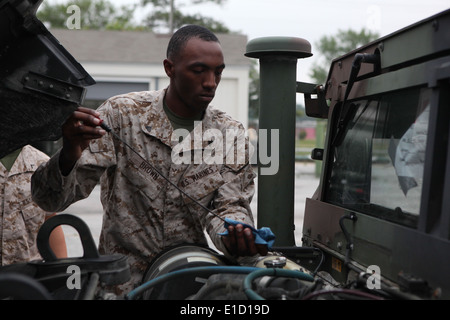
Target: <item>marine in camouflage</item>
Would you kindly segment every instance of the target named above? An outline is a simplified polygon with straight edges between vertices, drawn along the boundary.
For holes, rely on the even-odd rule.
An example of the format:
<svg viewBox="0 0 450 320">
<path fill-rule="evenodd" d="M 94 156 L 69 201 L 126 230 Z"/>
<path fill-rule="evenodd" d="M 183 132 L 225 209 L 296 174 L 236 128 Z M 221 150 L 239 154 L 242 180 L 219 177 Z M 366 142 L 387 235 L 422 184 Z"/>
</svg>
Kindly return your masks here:
<svg viewBox="0 0 450 320">
<path fill-rule="evenodd" d="M 0 163 L 0 196 L 1 200 L 0 247 L 0 265 L 6 265 L 34 260 L 41 259 L 36 243 L 37 233 L 47 217 L 52 214 L 41 209 L 32 201 L 30 183 L 32 175 L 39 165 L 49 160 L 47 155 L 28 145 L 23 147 L 20 153 L 9 171 Z"/>
<path fill-rule="evenodd" d="M 122 143 L 109 134 L 91 143 L 68 176 L 62 176 L 59 169 L 59 152 L 47 163 L 39 168 L 31 180 L 34 200 L 44 209 L 59 212 L 64 210 L 74 202 L 87 197 L 100 180 L 101 186 L 101 199 L 104 209 L 103 224 L 99 247 L 100 254 L 123 254 L 128 256 L 132 277 L 131 281 L 116 288 L 116 294 L 127 292 L 139 285 L 149 263 L 161 250 L 183 243 L 207 244 L 204 229 L 208 233 L 216 248 L 228 255 L 219 234 L 224 231 L 223 221 L 207 212 L 159 175 L 160 172 L 187 194 L 218 215 L 253 225 L 250 203 L 254 193 L 254 182 L 255 174 L 249 162 L 249 143 L 244 143 L 246 161 L 229 162 L 229 158 L 217 163 L 177 162 L 172 161 L 174 147 L 179 143 L 178 136 L 173 134 L 173 128 L 163 109 L 163 102 L 166 90 L 131 93 L 114 97 L 106 101 L 98 110 L 102 118 L 107 122 L 114 132 L 135 149 L 146 161 L 139 157 Z M 244 133 L 243 125 L 209 105 L 200 124 L 204 133 L 213 128 L 221 131 L 226 137 L 226 130 L 234 129 Z M 201 152 L 212 142 L 207 139 L 200 144 L 194 139 L 195 128 L 187 138 L 192 140 L 190 151 L 183 147 L 182 152 L 189 152 L 194 159 L 196 153 Z M 241 152 L 238 142 L 233 149 L 223 140 L 224 157 L 234 152 L 236 160 Z"/>
</svg>

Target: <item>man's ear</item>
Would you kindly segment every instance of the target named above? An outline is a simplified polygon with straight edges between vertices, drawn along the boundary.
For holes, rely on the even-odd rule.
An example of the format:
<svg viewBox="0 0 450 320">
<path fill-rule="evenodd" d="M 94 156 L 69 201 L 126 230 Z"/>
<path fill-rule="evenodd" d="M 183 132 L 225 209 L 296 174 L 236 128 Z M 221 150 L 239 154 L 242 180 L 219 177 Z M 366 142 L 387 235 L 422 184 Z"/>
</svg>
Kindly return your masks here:
<svg viewBox="0 0 450 320">
<path fill-rule="evenodd" d="M 163 62 L 164 68 L 166 73 L 169 78 L 172 78 L 173 74 L 173 62 L 168 59 L 165 59 Z"/>
</svg>

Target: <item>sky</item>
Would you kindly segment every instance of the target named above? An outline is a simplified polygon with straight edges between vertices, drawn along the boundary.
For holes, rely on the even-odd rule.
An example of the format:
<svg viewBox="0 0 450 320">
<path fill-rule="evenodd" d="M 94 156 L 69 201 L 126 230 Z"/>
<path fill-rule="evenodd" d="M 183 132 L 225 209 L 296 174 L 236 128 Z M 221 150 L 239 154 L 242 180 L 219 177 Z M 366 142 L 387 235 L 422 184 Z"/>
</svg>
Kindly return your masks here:
<svg viewBox="0 0 450 320">
<path fill-rule="evenodd" d="M 191 0 L 174 0 L 175 5 L 182 5 L 182 13 L 200 13 L 205 16 L 211 17 L 222 22 L 230 29 L 247 35 L 249 41 L 256 38 L 268 36 L 289 36 L 302 38 L 308 40 L 312 46 L 313 57 L 298 61 L 298 81 L 311 82 L 308 75 L 313 64 L 319 57 L 315 49 L 315 45 L 322 36 L 335 34 L 338 29 L 345 30 L 351 29 L 358 31 L 365 28 L 378 32 L 380 36 L 384 36 L 442 11 L 450 8 L 450 0 L 225 0 L 223 6 L 210 3 L 190 6 Z M 109 0 L 117 6 L 137 3 L 141 0 Z M 47 0 L 52 3 L 59 2 L 62 0 Z"/>
<path fill-rule="evenodd" d="M 176 5 L 183 5 L 182 11 L 186 13 L 200 13 L 214 18 L 222 22 L 230 29 L 247 35 L 249 41 L 256 38 L 268 36 L 289 36 L 302 38 L 308 40 L 312 46 L 313 57 L 298 61 L 298 81 L 312 82 L 308 74 L 314 61 L 319 58 L 314 49 L 316 43 L 322 36 L 333 34 L 339 29 L 344 30 L 353 29 L 358 31 L 365 28 L 378 32 L 382 37 L 418 21 L 450 8 L 450 0 L 226 0 L 223 5 L 212 4 L 188 5 L 191 1 L 187 0 L 174 0 Z M 133 3 L 139 0 L 114 0 L 114 3 L 121 4 Z"/>
<path fill-rule="evenodd" d="M 248 36 L 249 40 L 260 37 L 269 36 L 289 36 L 302 38 L 311 42 L 313 55 L 315 51 L 315 45 L 322 36 L 333 34 L 339 29 L 344 30 L 353 29 L 358 31 L 365 28 L 378 32 L 382 36 L 386 35 L 423 19 L 450 8 L 450 1 L 446 0 L 333 0 L 227 0 L 225 4 L 221 6 L 210 4 L 193 6 L 185 8 L 186 12 L 199 12 L 207 14 L 222 22 L 233 31 L 240 31 Z M 313 62 L 320 57 L 316 56 L 298 61 L 298 81 L 311 82 L 308 75 Z"/>
</svg>

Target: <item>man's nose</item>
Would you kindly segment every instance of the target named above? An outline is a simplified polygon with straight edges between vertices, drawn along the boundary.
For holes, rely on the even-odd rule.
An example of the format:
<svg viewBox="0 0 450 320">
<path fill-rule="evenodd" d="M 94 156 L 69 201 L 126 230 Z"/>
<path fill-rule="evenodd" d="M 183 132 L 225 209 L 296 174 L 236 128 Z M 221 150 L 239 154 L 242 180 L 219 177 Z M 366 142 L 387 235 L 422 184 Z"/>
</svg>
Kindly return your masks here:
<svg viewBox="0 0 450 320">
<path fill-rule="evenodd" d="M 215 73 L 213 72 L 206 72 L 203 81 L 203 86 L 204 88 L 213 89 L 217 87 L 218 83 L 218 81 Z"/>
</svg>

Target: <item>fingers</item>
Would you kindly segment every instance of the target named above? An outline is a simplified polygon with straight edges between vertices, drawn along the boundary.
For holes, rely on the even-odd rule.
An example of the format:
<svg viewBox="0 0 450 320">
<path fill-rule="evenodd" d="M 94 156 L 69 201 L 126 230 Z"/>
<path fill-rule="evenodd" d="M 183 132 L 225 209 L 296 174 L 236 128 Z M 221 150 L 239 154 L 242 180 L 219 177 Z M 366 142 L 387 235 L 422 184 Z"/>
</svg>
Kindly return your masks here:
<svg viewBox="0 0 450 320">
<path fill-rule="evenodd" d="M 255 243 L 255 238 L 250 228 L 245 228 L 244 230 L 243 225 L 239 224 L 235 226 L 230 226 L 228 229 L 228 236 L 223 239 L 224 242 L 229 252 L 238 256 L 252 256 L 256 254 L 266 255 L 268 251 L 267 246 Z"/>
<path fill-rule="evenodd" d="M 248 255 L 252 256 L 258 253 L 255 243 L 253 234 L 250 228 L 245 228 L 243 233 L 244 235 L 245 241 L 242 245 L 246 245 L 246 251 Z"/>
<path fill-rule="evenodd" d="M 234 227 L 232 226 L 231 225 L 228 229 L 228 235 L 222 238 L 223 241 L 227 249 L 231 254 L 235 254 L 237 251 L 236 239 L 235 234 Z"/>
<path fill-rule="evenodd" d="M 89 140 L 101 138 L 102 136 L 106 134 L 105 130 L 98 127 L 101 123 L 98 112 L 94 110 L 88 108 L 82 107 L 78 107 L 64 125 L 63 128 L 64 135 L 68 140 L 80 139 Z"/>
<path fill-rule="evenodd" d="M 98 126 L 101 122 L 100 117 L 99 119 L 100 114 L 96 111 L 95 110 L 83 107 L 78 107 L 78 108 L 73 114 L 73 118 L 77 120 L 77 121 L 81 121 L 85 124 L 89 126 Z"/>
<path fill-rule="evenodd" d="M 247 237 L 244 234 L 242 225 L 238 224 L 235 229 L 236 244 L 237 248 L 237 252 L 238 256 L 246 256 L 248 251 L 248 246 L 246 242 Z"/>
<path fill-rule="evenodd" d="M 263 255 L 267 255 L 268 251 L 268 248 L 266 244 L 256 244 L 254 235 L 253 234 L 251 230 L 252 229 L 247 228 L 245 229 L 244 230 L 244 234 L 247 246 L 248 254 L 249 255 L 253 255 L 258 254 Z"/>
<path fill-rule="evenodd" d="M 78 107 L 67 120 L 62 127 L 63 139 L 63 148 L 61 154 L 60 161 L 61 171 L 68 174 L 76 161 L 81 157 L 81 153 L 89 146 L 91 140 L 100 138 L 106 134 L 106 131 L 98 127 L 101 123 L 98 111 L 83 107 Z"/>
</svg>

